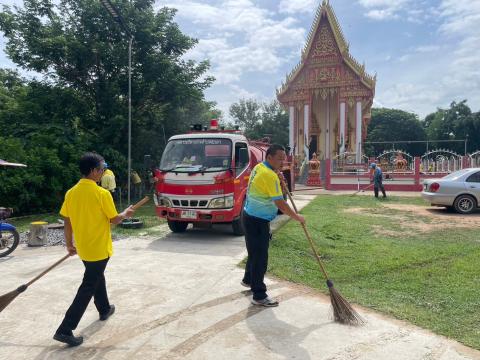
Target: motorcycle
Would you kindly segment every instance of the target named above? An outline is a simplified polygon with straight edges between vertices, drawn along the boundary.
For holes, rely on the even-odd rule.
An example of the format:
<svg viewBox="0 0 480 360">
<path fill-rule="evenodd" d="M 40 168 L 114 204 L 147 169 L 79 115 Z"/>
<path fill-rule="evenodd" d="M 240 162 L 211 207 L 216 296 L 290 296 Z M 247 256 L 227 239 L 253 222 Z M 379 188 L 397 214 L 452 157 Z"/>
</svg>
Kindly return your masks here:
<svg viewBox="0 0 480 360">
<path fill-rule="evenodd" d="M 15 250 L 19 243 L 20 237 L 18 232 L 15 227 L 11 224 L 7 223 L 6 220 L 12 214 L 13 210 L 10 208 L 0 208 L 0 258 L 8 255 Z"/>
<path fill-rule="evenodd" d="M 17 247 L 19 243 L 20 237 L 18 232 L 14 226 L 6 221 L 11 215 L 14 209 L 0 207 L 0 258 L 8 255 L 14 251 Z M 0 159 L 0 166 L 13 167 L 26 167 L 26 165 L 18 163 L 13 163 Z"/>
</svg>

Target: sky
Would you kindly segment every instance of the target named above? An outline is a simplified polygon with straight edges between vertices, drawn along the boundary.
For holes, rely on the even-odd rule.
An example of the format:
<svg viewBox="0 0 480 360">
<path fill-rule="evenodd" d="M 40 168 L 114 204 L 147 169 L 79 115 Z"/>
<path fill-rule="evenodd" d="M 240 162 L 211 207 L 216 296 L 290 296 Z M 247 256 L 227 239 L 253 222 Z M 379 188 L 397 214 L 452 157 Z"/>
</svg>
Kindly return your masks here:
<svg viewBox="0 0 480 360">
<path fill-rule="evenodd" d="M 480 111 L 480 25 L 480 0 L 330 0 L 346 39 L 350 45 L 350 52 L 357 61 L 365 63 L 367 72 L 378 75 L 374 106 L 396 108 L 416 113 L 421 119 L 438 108 L 447 108 L 452 101 L 466 100 L 473 111 Z M 209 74 L 215 76 L 216 82 L 206 92 L 207 100 L 216 102 L 227 118 L 230 105 L 242 99 L 253 98 L 263 101 L 269 101 L 275 98 L 275 90 L 300 60 L 300 54 L 312 25 L 315 12 L 322 0 L 162 0 L 156 2 L 156 9 L 166 6 L 178 9 L 176 20 L 183 32 L 199 40 L 198 45 L 184 56 L 189 59 L 200 60 L 209 59 L 211 64 Z M 6 41 L 0 36 L 0 67 L 15 67 L 3 51 Z M 2 4 L 21 4 L 22 0 L 0 0 Z"/>
</svg>

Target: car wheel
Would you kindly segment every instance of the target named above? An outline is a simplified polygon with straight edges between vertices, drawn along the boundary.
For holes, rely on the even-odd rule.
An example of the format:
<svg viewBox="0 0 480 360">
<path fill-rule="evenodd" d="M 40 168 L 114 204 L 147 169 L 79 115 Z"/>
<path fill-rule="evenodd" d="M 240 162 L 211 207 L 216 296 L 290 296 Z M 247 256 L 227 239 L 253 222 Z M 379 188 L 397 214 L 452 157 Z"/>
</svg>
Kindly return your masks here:
<svg viewBox="0 0 480 360">
<path fill-rule="evenodd" d="M 463 214 L 468 214 L 473 212 L 477 206 L 476 201 L 472 196 L 468 195 L 460 195 L 455 199 L 454 206 L 456 212 Z"/>
<path fill-rule="evenodd" d="M 175 233 L 180 233 L 185 232 L 188 226 L 188 222 L 184 222 L 168 220 L 168 225 L 171 231 Z"/>
</svg>

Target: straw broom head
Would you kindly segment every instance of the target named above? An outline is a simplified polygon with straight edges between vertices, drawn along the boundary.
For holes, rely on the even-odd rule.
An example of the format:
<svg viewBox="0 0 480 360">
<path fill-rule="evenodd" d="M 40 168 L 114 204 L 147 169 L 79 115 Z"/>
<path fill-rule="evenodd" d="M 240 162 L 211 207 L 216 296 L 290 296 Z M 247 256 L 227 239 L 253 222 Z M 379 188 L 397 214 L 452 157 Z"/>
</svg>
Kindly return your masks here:
<svg viewBox="0 0 480 360">
<path fill-rule="evenodd" d="M 20 293 L 26 290 L 26 285 L 22 285 L 17 289 L 1 296 L 0 297 L 0 313 L 17 297 Z"/>
<path fill-rule="evenodd" d="M 329 289 L 331 303 L 333 311 L 334 319 L 337 322 L 348 325 L 361 325 L 365 324 L 365 320 L 356 312 L 350 304 L 335 288 L 331 280 L 327 280 L 327 285 Z"/>
</svg>

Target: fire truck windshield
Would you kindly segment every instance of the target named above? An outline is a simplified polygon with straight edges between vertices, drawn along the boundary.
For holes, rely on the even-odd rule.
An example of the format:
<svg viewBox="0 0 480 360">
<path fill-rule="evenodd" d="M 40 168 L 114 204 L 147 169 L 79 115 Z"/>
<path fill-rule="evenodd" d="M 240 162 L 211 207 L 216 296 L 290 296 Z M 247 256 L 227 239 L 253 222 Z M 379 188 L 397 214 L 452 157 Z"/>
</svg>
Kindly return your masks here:
<svg viewBox="0 0 480 360">
<path fill-rule="evenodd" d="M 231 167 L 232 155 L 232 144 L 229 139 L 209 138 L 193 138 L 188 139 L 177 139 L 169 141 L 163 153 L 160 165 L 160 170 L 170 172 L 210 172 L 225 171 Z"/>
</svg>

